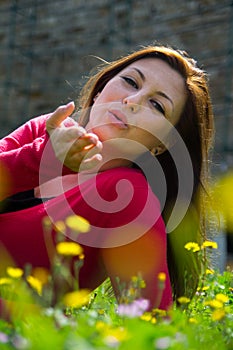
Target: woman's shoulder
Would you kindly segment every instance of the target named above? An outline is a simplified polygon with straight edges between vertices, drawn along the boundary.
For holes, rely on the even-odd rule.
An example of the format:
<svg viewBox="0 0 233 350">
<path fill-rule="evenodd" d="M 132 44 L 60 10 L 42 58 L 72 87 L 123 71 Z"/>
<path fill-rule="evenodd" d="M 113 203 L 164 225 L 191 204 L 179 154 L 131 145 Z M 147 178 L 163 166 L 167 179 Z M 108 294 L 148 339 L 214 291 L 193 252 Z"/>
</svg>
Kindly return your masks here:
<svg viewBox="0 0 233 350">
<path fill-rule="evenodd" d="M 117 168 L 109 169 L 97 175 L 95 184 L 98 191 L 105 199 L 112 200 L 120 194 L 123 198 L 130 197 L 134 203 L 143 203 L 149 199 L 159 207 L 159 203 L 157 197 L 153 192 L 146 178 L 140 169 L 121 167 Z"/>
<path fill-rule="evenodd" d="M 98 181 L 102 182 L 102 181 L 110 183 L 115 183 L 119 181 L 120 180 L 128 180 L 137 186 L 148 186 L 148 184 L 146 178 L 140 169 L 125 167 L 119 167 L 115 168 L 109 169 L 98 174 Z"/>
</svg>

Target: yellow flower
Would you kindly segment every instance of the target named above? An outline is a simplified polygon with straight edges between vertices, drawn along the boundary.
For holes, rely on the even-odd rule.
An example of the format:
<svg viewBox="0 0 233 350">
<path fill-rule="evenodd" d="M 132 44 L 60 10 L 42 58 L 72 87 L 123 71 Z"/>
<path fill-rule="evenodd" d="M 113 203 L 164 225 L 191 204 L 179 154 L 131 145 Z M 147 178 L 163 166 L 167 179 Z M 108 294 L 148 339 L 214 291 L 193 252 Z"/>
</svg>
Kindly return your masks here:
<svg viewBox="0 0 233 350">
<path fill-rule="evenodd" d="M 12 279 L 5 277 L 1 278 L 0 279 L 0 285 L 4 285 L 11 284 L 12 283 Z"/>
<path fill-rule="evenodd" d="M 204 243 L 203 241 L 202 248 L 202 249 L 206 248 L 210 248 L 217 249 L 218 247 L 218 246 L 217 242 L 211 241 L 205 241 Z"/>
<path fill-rule="evenodd" d="M 214 274 L 214 270 L 210 269 L 207 268 L 206 270 L 206 274 L 212 274 L 210 275 Z"/>
<path fill-rule="evenodd" d="M 199 322 L 194 318 L 192 317 L 190 318 L 189 319 L 189 323 L 196 324 Z"/>
<path fill-rule="evenodd" d="M 108 329 L 108 325 L 102 321 L 97 321 L 95 327 L 97 330 L 101 332 L 102 331 L 106 329 L 107 327 Z"/>
<path fill-rule="evenodd" d="M 151 322 L 152 324 L 156 324 L 157 321 L 155 317 L 152 317 Z"/>
<path fill-rule="evenodd" d="M 63 298 L 63 302 L 65 306 L 70 307 L 74 307 L 78 308 L 88 304 L 90 299 L 90 291 L 87 289 L 80 289 L 82 290 L 75 291 L 65 294 L 65 296 Z"/>
<path fill-rule="evenodd" d="M 167 312 L 165 310 L 157 308 L 156 308 L 152 310 L 152 313 L 161 317 L 163 317 L 167 316 Z"/>
<path fill-rule="evenodd" d="M 98 312 L 99 315 L 104 315 L 105 314 L 105 310 L 103 309 L 99 309 Z"/>
<path fill-rule="evenodd" d="M 64 222 L 62 221 L 57 221 L 54 225 L 55 230 L 58 232 L 65 233 L 66 231 L 66 227 Z"/>
<path fill-rule="evenodd" d="M 136 289 L 132 287 L 130 287 L 129 290 L 129 294 L 130 296 L 134 296 L 136 292 Z"/>
<path fill-rule="evenodd" d="M 182 296 L 177 299 L 180 304 L 186 304 L 190 302 L 190 299 L 184 296 Z"/>
<path fill-rule="evenodd" d="M 166 274 L 164 272 L 160 272 L 158 275 L 158 280 L 161 282 L 165 282 L 166 280 Z"/>
<path fill-rule="evenodd" d="M 146 288 L 146 284 L 144 280 L 141 280 L 139 286 L 139 287 L 143 289 Z"/>
<path fill-rule="evenodd" d="M 149 312 L 145 312 L 145 313 L 141 315 L 140 319 L 144 320 L 145 321 L 150 322 L 152 319 L 152 314 Z"/>
<path fill-rule="evenodd" d="M 225 313 L 224 309 L 220 309 L 218 310 L 214 310 L 212 314 L 212 320 L 214 321 L 218 321 L 222 319 L 225 315 Z"/>
<path fill-rule="evenodd" d="M 191 250 L 192 252 L 196 252 L 200 250 L 200 246 L 195 242 L 189 242 L 185 244 L 184 248 L 188 250 L 189 251 Z"/>
<path fill-rule="evenodd" d="M 58 254 L 68 256 L 75 256 L 82 255 L 83 253 L 83 249 L 78 243 L 72 242 L 61 242 L 56 245 L 56 249 L 58 253 Z"/>
<path fill-rule="evenodd" d="M 133 276 L 132 275 L 131 280 L 135 288 L 135 284 L 138 288 L 142 288 L 142 289 L 146 287 L 146 284 L 144 280 L 139 276 Z"/>
<path fill-rule="evenodd" d="M 132 282 L 137 283 L 139 279 L 139 277 L 137 276 L 132 276 L 131 279 Z"/>
<path fill-rule="evenodd" d="M 127 330 L 122 327 L 119 327 L 115 328 L 109 328 L 105 330 L 105 339 L 107 342 L 107 343 L 111 344 L 112 342 L 115 343 L 114 339 L 115 340 L 117 340 L 119 342 L 126 340 L 128 337 L 128 335 Z"/>
<path fill-rule="evenodd" d="M 32 288 L 41 296 L 42 294 L 42 284 L 40 280 L 30 275 L 31 276 L 26 277 L 27 281 Z"/>
<path fill-rule="evenodd" d="M 215 298 L 217 300 L 223 303 L 225 303 L 229 301 L 229 298 L 225 295 L 221 293 L 220 293 L 216 295 Z"/>
<path fill-rule="evenodd" d="M 90 231 L 90 225 L 88 221 L 84 218 L 80 216 L 76 215 L 72 215 L 72 216 L 67 217 L 66 222 L 66 224 L 71 230 L 82 233 L 86 233 L 86 232 Z"/>
<path fill-rule="evenodd" d="M 33 269 L 32 273 L 33 277 L 34 277 L 39 280 L 42 284 L 43 285 L 47 283 L 48 283 L 49 275 L 49 271 L 45 268 L 41 267 L 37 267 Z"/>
<path fill-rule="evenodd" d="M 211 287 L 209 286 L 204 286 L 202 289 L 202 291 L 206 291 Z"/>
<path fill-rule="evenodd" d="M 222 302 L 215 299 L 213 300 L 207 301 L 203 304 L 209 306 L 216 309 L 219 309 L 223 307 L 223 303 Z"/>
<path fill-rule="evenodd" d="M 7 267 L 7 271 L 6 269 L 8 275 L 12 278 L 18 278 L 22 277 L 23 273 L 23 270 L 19 268 L 11 267 Z"/>
</svg>

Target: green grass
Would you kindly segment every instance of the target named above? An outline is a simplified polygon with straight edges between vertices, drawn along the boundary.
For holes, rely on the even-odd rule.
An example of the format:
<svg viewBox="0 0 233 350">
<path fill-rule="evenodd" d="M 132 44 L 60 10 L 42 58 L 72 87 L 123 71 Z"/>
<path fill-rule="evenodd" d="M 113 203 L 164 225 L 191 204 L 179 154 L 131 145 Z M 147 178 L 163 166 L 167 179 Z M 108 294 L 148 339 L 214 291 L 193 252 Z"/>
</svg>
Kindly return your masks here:
<svg viewBox="0 0 233 350">
<path fill-rule="evenodd" d="M 53 349 L 58 350 L 68 350 L 117 349 L 124 350 L 173 349 L 179 350 L 186 349 L 209 349 L 214 350 L 233 349 L 233 271 L 226 271 L 222 274 L 215 271 L 211 274 L 207 274 L 204 282 L 191 302 L 181 304 L 179 308 L 174 306 L 166 315 L 159 310 L 154 310 L 150 313 L 145 313 L 141 316 L 120 316 L 117 312 L 117 305 L 113 296 L 109 295 L 108 288 L 108 283 L 104 283 L 96 291 L 91 294 L 91 298 L 87 304 L 78 308 L 63 308 L 59 303 L 54 307 L 43 305 L 38 306 L 38 310 L 30 309 L 25 310 L 25 305 L 19 300 L 17 311 L 11 321 L 0 320 L 0 350 L 20 349 L 41 350 Z M 26 295 L 27 303 L 35 302 L 24 286 L 21 291 Z M 9 289 L 4 291 L 2 285 L 2 294 L 8 295 Z"/>
</svg>

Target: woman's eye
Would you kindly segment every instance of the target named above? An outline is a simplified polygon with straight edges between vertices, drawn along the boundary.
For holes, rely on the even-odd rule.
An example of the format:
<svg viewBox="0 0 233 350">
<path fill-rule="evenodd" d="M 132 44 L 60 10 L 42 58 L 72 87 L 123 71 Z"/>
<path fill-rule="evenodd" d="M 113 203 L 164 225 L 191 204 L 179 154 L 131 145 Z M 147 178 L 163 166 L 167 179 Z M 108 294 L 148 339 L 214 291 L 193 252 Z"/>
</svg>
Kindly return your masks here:
<svg viewBox="0 0 233 350">
<path fill-rule="evenodd" d="M 127 83 L 136 89 L 138 89 L 138 85 L 137 84 L 132 78 L 126 77 L 122 77 Z"/>
<path fill-rule="evenodd" d="M 151 99 L 151 103 L 153 106 L 155 108 L 164 115 L 165 115 L 165 111 L 162 105 L 156 101 L 152 100 Z"/>
</svg>

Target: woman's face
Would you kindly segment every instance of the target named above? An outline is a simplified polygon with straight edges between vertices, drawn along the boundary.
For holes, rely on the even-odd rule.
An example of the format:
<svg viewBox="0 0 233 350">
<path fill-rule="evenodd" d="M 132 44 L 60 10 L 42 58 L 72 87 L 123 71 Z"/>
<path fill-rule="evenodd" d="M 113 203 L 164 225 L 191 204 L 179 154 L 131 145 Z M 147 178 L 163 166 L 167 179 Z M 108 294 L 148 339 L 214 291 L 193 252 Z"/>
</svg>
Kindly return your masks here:
<svg viewBox="0 0 233 350">
<path fill-rule="evenodd" d="M 144 58 L 132 63 L 111 79 L 105 86 L 101 93 L 97 96 L 90 112 L 90 117 L 86 129 L 90 132 L 96 133 L 102 142 L 114 139 L 120 139 L 119 143 L 124 151 L 134 156 L 138 156 L 143 150 L 140 145 L 145 146 L 149 151 L 160 144 L 159 138 L 166 134 L 166 128 L 177 123 L 183 110 L 186 100 L 187 94 L 184 81 L 181 75 L 173 69 L 165 62 L 160 59 L 150 58 Z"/>
</svg>

